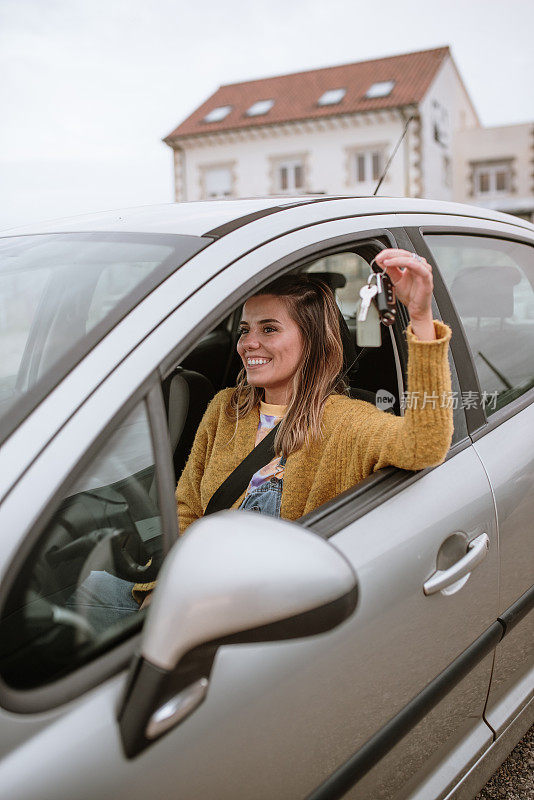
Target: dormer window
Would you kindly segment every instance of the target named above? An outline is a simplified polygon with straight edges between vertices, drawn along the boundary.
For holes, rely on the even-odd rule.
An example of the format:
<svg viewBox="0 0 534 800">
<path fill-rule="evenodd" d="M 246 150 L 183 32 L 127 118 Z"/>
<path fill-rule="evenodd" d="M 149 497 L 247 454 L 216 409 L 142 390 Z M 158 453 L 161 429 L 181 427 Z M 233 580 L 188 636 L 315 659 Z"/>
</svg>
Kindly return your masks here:
<svg viewBox="0 0 534 800">
<path fill-rule="evenodd" d="M 365 95 L 365 97 L 369 99 L 380 98 L 388 96 L 391 92 L 395 84 L 395 80 L 389 80 L 387 81 L 375 82 L 370 86 Z"/>
<path fill-rule="evenodd" d="M 203 119 L 204 122 L 217 122 L 222 120 L 228 116 L 232 109 L 231 105 L 224 106 L 215 108 L 206 115 Z"/>
<path fill-rule="evenodd" d="M 273 107 L 274 103 L 273 98 L 268 100 L 261 100 L 254 103 L 246 112 L 246 116 L 257 116 L 266 114 Z"/>
<path fill-rule="evenodd" d="M 346 88 L 341 88 L 339 89 L 334 89 L 328 90 L 320 97 L 318 101 L 318 105 L 321 106 L 332 105 L 340 103 L 344 97 L 346 93 Z"/>
</svg>

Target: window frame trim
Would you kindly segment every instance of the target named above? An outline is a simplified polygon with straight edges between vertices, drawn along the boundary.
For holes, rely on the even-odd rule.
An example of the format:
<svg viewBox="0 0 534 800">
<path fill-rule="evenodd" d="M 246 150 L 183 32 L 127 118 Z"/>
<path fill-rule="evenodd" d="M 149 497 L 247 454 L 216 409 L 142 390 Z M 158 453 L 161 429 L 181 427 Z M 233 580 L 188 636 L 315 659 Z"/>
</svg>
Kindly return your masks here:
<svg viewBox="0 0 534 800">
<path fill-rule="evenodd" d="M 212 201 L 219 199 L 231 198 L 236 196 L 237 178 L 237 159 L 228 159 L 215 162 L 209 162 L 198 164 L 198 182 L 201 200 Z M 230 181 L 230 191 L 229 195 L 223 194 L 219 194 L 212 196 L 208 196 L 208 177 L 209 173 L 218 170 L 227 171 Z"/>
<path fill-rule="evenodd" d="M 344 148 L 345 156 L 345 186 L 359 188 L 365 185 L 370 185 L 376 183 L 376 179 L 372 177 L 373 169 L 372 167 L 373 155 L 378 154 L 379 158 L 379 176 L 383 172 L 384 166 L 387 160 L 387 153 L 390 143 L 384 139 L 374 143 L 366 144 L 356 144 L 350 145 Z M 366 177 L 362 182 L 358 180 L 358 156 L 364 156 L 366 169 L 369 169 L 370 177 Z M 385 175 L 384 181 L 389 183 L 389 176 Z"/>
<path fill-rule="evenodd" d="M 269 170 L 269 177 L 271 188 L 271 193 L 277 195 L 286 196 L 306 194 L 307 190 L 309 174 L 309 167 L 308 163 L 309 151 L 297 151 L 292 153 L 288 152 L 279 154 L 275 154 L 268 156 Z M 281 169 L 290 167 L 294 174 L 295 166 L 300 166 L 302 173 L 302 187 L 289 187 L 283 190 L 281 179 Z"/>
<path fill-rule="evenodd" d="M 473 176 L 474 196 L 479 199 L 485 199 L 500 198 L 513 194 L 513 157 L 502 160 L 498 160 L 478 161 L 472 162 Z M 501 190 L 497 189 L 497 172 L 503 171 L 506 176 L 506 188 Z M 480 190 L 480 176 L 486 172 L 488 176 L 488 183 L 490 188 L 486 191 Z"/>
</svg>

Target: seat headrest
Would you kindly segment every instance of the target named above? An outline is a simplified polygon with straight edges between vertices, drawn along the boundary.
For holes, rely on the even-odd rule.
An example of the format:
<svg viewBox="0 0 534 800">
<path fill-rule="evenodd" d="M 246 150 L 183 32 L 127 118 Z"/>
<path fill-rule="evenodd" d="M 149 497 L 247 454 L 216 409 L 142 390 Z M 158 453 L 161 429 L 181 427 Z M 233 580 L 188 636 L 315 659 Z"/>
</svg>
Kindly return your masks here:
<svg viewBox="0 0 534 800">
<path fill-rule="evenodd" d="M 513 315 L 514 311 L 514 296 L 513 287 L 521 281 L 521 272 L 513 265 L 506 266 L 474 266 L 463 269 L 453 279 L 450 290 L 458 312 L 461 317 L 474 317 L 478 318 L 491 317 L 504 319 Z"/>
<path fill-rule="evenodd" d="M 352 367 L 356 361 L 360 350 L 356 345 L 341 311 L 339 311 L 339 318 L 340 332 L 343 348 L 343 373 L 346 377 L 350 372 Z M 345 288 L 347 280 L 344 274 L 337 272 L 307 272 L 309 278 L 322 281 L 334 292 L 338 289 Z"/>
<path fill-rule="evenodd" d="M 337 272 L 308 272 L 307 275 L 311 280 L 319 280 L 325 283 L 334 293 L 338 289 L 344 288 L 346 285 L 346 277 L 344 274 Z"/>
</svg>

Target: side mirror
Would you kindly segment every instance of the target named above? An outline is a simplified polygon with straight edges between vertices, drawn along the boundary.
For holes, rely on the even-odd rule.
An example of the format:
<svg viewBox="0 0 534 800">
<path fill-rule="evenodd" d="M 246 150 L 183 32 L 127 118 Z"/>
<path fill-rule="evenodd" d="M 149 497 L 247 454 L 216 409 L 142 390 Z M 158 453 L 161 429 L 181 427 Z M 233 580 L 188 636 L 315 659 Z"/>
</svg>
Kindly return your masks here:
<svg viewBox="0 0 534 800">
<path fill-rule="evenodd" d="M 336 627 L 354 611 L 357 603 L 357 580 L 350 564 L 342 554 L 324 540 L 292 523 L 251 513 L 230 511 L 204 518 L 195 523 L 172 549 L 163 565 L 148 613 L 139 656 L 133 665 L 118 716 L 125 754 L 132 758 L 191 713 L 207 695 L 211 669 L 217 648 L 223 644 L 269 641 L 316 635 Z"/>
</svg>

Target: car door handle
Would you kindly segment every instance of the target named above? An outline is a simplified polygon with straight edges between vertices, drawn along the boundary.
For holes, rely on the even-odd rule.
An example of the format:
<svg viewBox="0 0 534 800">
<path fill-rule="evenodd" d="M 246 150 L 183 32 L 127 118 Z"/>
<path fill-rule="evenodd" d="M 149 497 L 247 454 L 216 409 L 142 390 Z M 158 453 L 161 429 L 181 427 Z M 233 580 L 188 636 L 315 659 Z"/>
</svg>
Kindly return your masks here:
<svg viewBox="0 0 534 800">
<path fill-rule="evenodd" d="M 484 559 L 489 549 L 489 536 L 485 533 L 483 533 L 470 542 L 467 553 L 452 566 L 445 570 L 437 570 L 423 585 L 423 590 L 425 595 L 430 595 L 449 587 L 457 581 L 466 576 Z"/>
</svg>

